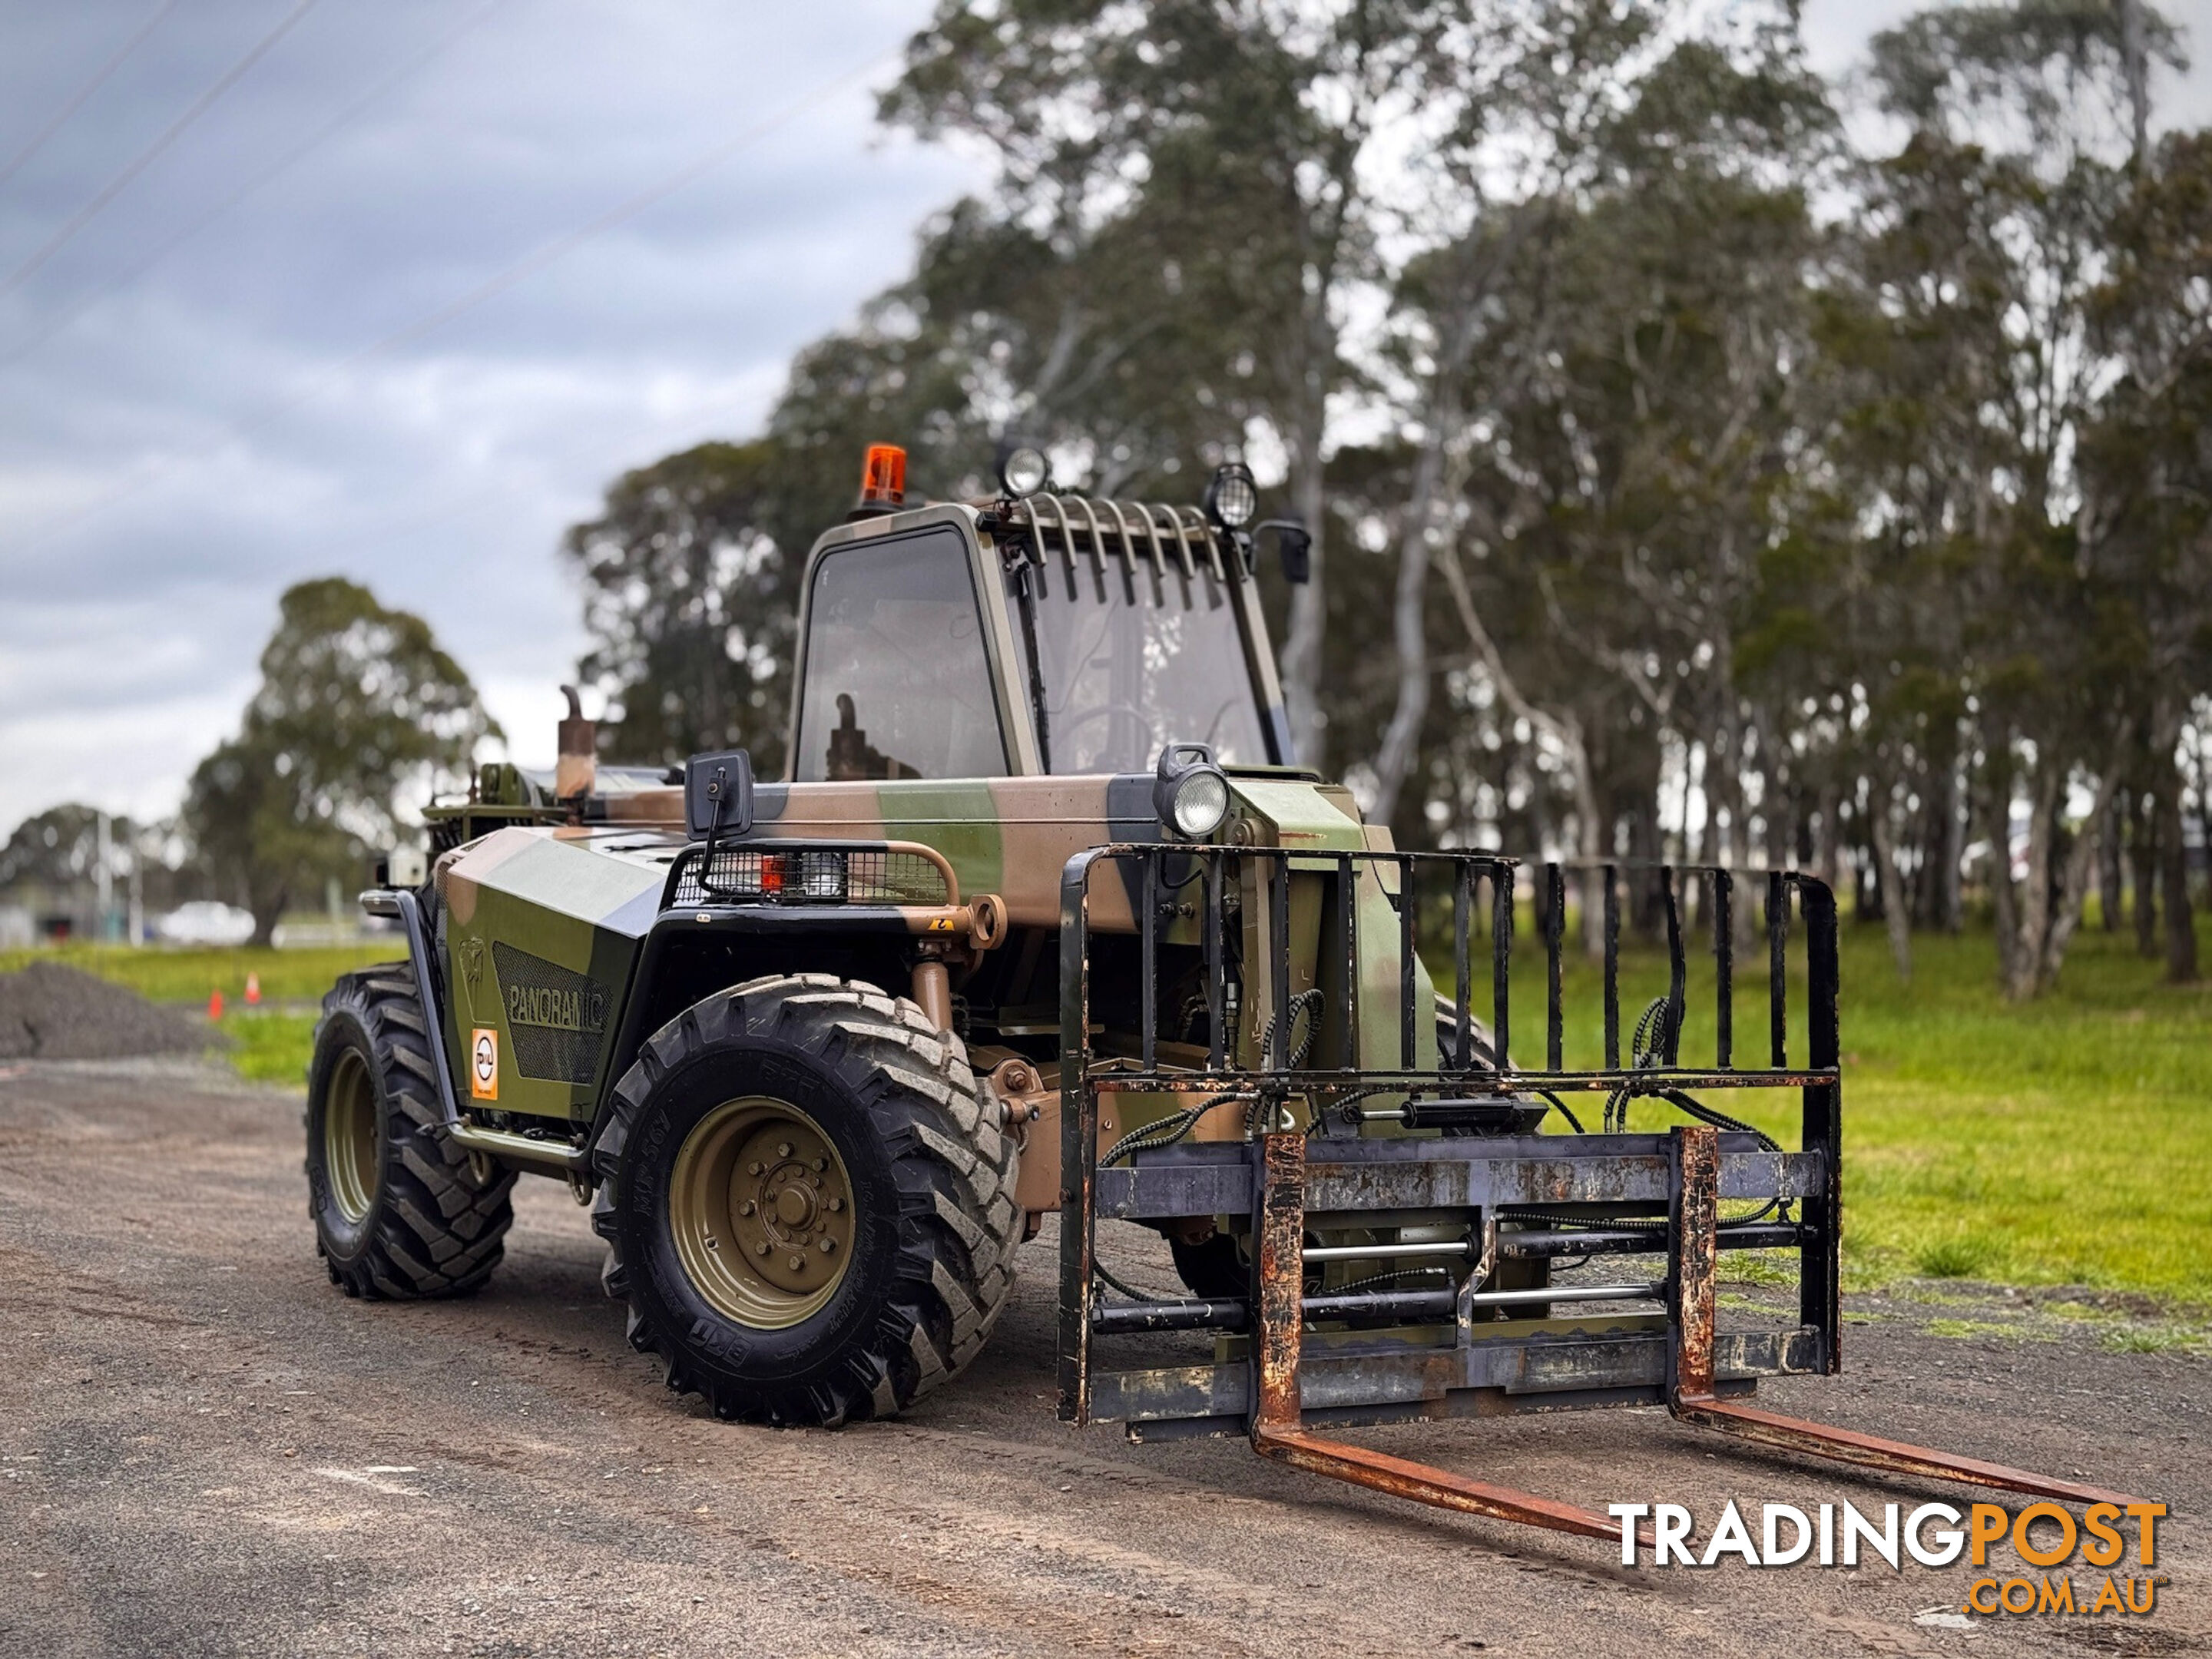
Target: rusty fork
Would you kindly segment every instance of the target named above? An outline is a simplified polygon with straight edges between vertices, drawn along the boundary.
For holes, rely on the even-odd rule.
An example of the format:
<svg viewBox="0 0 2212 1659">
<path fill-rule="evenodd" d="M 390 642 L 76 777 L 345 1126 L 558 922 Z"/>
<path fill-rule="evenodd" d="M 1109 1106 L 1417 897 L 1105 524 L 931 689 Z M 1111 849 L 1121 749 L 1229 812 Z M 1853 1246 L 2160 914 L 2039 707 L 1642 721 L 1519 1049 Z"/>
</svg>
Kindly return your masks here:
<svg viewBox="0 0 2212 1659">
<path fill-rule="evenodd" d="M 1256 1331 L 1257 1389 L 1249 1436 L 1255 1452 L 1276 1462 L 1438 1507 L 1611 1541 L 1622 1539 L 1621 1523 L 1581 1508 L 1309 1433 L 1302 1425 L 1298 1371 L 1301 1347 L 1305 1137 L 1301 1133 L 1274 1133 L 1262 1138 L 1263 1173 L 1258 1233 L 1259 1286 Z"/>
<path fill-rule="evenodd" d="M 1718 1131 L 1699 1123 L 1673 1129 L 1675 1194 L 1670 1235 L 1673 1340 L 1667 1402 L 1674 1419 L 1764 1445 L 1899 1474 L 1924 1476 L 2075 1503 L 2127 1505 L 2141 1501 L 2106 1490 L 1916 1445 L 1767 1412 L 1717 1397 L 1714 1364 L 1719 1182 Z"/>
<path fill-rule="evenodd" d="M 1433 1506 L 1610 1541 L 1622 1540 L 1621 1524 L 1587 1510 L 1310 1433 L 1303 1427 L 1298 1373 L 1302 1344 L 1305 1140 L 1302 1133 L 1275 1133 L 1263 1137 L 1258 1239 L 1257 1379 L 1249 1438 L 1255 1453 L 1277 1462 Z M 1670 1234 L 1672 1330 L 1666 1403 L 1676 1419 L 1767 1446 L 1899 1474 L 1935 1478 L 2079 1504 L 2130 1505 L 2142 1500 L 2096 1487 L 1750 1407 L 1718 1397 L 1714 1364 L 1719 1182 L 1718 1132 L 1703 1124 L 1674 1130 L 1675 1195 Z M 1638 1528 L 1638 1540 L 1650 1546 L 1650 1529 Z"/>
</svg>

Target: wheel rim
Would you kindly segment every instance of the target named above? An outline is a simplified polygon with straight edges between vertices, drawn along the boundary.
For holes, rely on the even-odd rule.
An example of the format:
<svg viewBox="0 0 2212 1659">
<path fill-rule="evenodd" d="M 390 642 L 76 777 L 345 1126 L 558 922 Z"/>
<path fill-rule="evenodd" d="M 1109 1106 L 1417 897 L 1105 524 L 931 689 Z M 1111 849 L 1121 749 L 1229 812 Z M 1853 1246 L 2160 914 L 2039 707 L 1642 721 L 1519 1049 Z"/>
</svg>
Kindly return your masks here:
<svg viewBox="0 0 2212 1659">
<path fill-rule="evenodd" d="M 343 1217 L 356 1224 L 366 1218 L 378 1186 L 380 1164 L 379 1127 L 374 1085 L 367 1063 L 359 1054 L 349 1048 L 343 1050 L 333 1072 L 325 1103 L 324 1131 L 325 1164 L 333 1199 Z"/>
<path fill-rule="evenodd" d="M 763 1329 L 786 1328 L 809 1318 L 829 1303 L 847 1273 L 854 1232 L 854 1200 L 850 1178 L 833 1142 L 806 1113 L 782 1100 L 755 1095 L 729 1101 L 708 1112 L 690 1132 L 678 1151 L 672 1177 L 668 1218 L 678 1256 L 695 1288 L 719 1311 L 744 1326 Z"/>
</svg>

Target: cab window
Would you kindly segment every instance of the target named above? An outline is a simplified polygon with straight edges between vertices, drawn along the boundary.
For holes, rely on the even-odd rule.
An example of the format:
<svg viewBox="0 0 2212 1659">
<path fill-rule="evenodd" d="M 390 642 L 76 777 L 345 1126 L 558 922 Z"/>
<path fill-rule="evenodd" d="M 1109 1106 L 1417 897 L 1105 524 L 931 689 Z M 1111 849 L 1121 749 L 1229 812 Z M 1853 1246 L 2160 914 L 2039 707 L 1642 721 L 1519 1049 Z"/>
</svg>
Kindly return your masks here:
<svg viewBox="0 0 2212 1659">
<path fill-rule="evenodd" d="M 966 545 L 957 531 L 942 530 L 837 549 L 818 560 L 811 580 L 794 779 L 800 781 L 1004 775 L 1007 764 Z"/>
<path fill-rule="evenodd" d="M 1188 572 L 1172 558 L 1158 567 L 1142 556 L 1093 557 L 1055 551 L 1041 562 L 1009 571 L 1009 603 L 1027 624 L 1015 630 L 1023 684 L 1030 684 L 1029 637 L 1033 632 L 1039 658 L 1047 769 L 1060 774 L 1147 772 L 1168 743 L 1207 743 L 1225 764 L 1266 764 L 1264 723 L 1231 591 L 1202 562 Z"/>
</svg>

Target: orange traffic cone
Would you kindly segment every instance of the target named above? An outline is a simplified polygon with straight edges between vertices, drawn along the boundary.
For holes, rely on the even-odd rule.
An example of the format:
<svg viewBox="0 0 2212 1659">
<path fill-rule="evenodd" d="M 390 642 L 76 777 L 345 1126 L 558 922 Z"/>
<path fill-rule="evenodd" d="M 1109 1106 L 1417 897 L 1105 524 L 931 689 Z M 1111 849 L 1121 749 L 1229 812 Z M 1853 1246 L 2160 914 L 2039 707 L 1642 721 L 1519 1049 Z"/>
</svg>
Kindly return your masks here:
<svg viewBox="0 0 2212 1659">
<path fill-rule="evenodd" d="M 211 991 L 208 1006 L 208 1018 L 210 1023 L 219 1022 L 223 1016 L 224 1004 L 222 993 L 218 989 Z"/>
<path fill-rule="evenodd" d="M 244 1000 L 247 1006 L 258 1006 L 262 1000 L 257 973 L 249 973 L 246 984 Z"/>
</svg>

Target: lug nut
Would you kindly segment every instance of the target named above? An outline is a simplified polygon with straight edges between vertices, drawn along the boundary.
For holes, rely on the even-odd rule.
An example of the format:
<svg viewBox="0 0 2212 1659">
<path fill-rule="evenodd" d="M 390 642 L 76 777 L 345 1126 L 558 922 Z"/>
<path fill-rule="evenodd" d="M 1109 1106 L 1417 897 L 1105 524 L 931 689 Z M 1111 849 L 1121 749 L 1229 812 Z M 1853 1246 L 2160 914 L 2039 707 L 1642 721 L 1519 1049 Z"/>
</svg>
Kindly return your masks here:
<svg viewBox="0 0 2212 1659">
<path fill-rule="evenodd" d="M 805 1264 L 805 1258 L 799 1255 L 794 1254 L 788 1258 L 787 1265 L 790 1269 L 794 1271 L 802 1270 Z"/>
<path fill-rule="evenodd" d="M 776 1149 L 777 1156 L 781 1158 L 787 1158 L 792 1156 L 793 1149 L 790 1141 L 779 1142 Z"/>
<path fill-rule="evenodd" d="M 819 1173 L 826 1170 L 826 1159 L 817 1158 L 811 1161 L 811 1167 L 814 1171 Z"/>
<path fill-rule="evenodd" d="M 750 1163 L 748 1166 L 748 1173 L 757 1176 L 763 1172 L 764 1166 L 762 1162 L 756 1160 Z"/>
<path fill-rule="evenodd" d="M 841 1212 L 844 1207 L 844 1200 L 840 1197 L 832 1196 L 827 1202 L 827 1208 L 833 1212 Z"/>
<path fill-rule="evenodd" d="M 825 1255 L 833 1252 L 835 1248 L 835 1240 L 826 1236 L 819 1241 L 818 1249 Z"/>
<path fill-rule="evenodd" d="M 757 1256 L 765 1258 L 769 1253 L 770 1246 L 767 1242 L 763 1241 L 757 1243 L 755 1247 L 755 1252 Z"/>
</svg>

